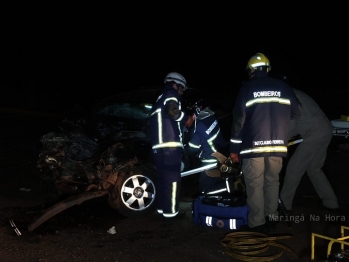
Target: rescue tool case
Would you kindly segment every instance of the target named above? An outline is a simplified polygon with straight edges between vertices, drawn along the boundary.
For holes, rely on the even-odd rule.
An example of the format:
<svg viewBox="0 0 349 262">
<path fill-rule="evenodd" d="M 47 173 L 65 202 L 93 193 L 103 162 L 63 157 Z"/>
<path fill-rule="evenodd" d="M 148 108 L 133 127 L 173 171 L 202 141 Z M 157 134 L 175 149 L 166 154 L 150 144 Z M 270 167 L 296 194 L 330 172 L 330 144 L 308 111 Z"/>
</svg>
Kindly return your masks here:
<svg viewBox="0 0 349 262">
<path fill-rule="evenodd" d="M 232 230 L 238 230 L 242 226 L 248 225 L 248 217 L 249 209 L 246 203 L 245 197 L 239 196 L 231 196 L 227 197 L 219 196 L 199 196 L 193 203 L 192 209 L 193 219 L 194 224 L 212 227 L 215 227 Z"/>
</svg>

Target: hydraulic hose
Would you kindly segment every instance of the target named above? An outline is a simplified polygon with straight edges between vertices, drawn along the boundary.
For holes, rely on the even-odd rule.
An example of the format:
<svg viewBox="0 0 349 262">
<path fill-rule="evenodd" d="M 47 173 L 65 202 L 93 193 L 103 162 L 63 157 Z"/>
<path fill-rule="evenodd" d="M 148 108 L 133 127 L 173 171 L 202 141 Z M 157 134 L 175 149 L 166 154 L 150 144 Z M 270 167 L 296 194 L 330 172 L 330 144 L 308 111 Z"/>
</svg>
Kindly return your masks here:
<svg viewBox="0 0 349 262">
<path fill-rule="evenodd" d="M 285 245 L 276 242 L 276 240 L 290 239 L 293 235 L 288 234 L 284 235 L 270 236 L 261 233 L 255 232 L 237 231 L 239 232 L 232 232 L 225 235 L 220 241 L 222 246 L 225 247 L 225 253 L 230 256 L 243 261 L 256 261 L 261 262 L 268 261 L 272 261 L 279 258 L 283 255 L 283 249 L 289 252 L 295 257 L 295 261 L 299 261 L 297 254 L 290 248 Z M 276 247 L 277 251 L 270 255 L 258 255 L 266 252 L 271 246 Z"/>
</svg>

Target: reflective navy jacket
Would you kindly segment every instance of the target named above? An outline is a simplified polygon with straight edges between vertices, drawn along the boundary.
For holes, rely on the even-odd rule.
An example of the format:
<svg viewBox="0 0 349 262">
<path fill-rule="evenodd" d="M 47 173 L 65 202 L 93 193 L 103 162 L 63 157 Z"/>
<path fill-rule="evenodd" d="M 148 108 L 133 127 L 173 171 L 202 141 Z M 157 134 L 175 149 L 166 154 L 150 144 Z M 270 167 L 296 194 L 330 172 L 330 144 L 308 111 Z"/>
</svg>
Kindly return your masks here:
<svg viewBox="0 0 349 262">
<path fill-rule="evenodd" d="M 166 84 L 164 88 L 163 93 L 158 97 L 156 102 L 153 107 L 151 115 L 149 119 L 149 131 L 151 144 L 153 149 L 178 148 L 183 149 L 182 136 L 182 132 L 183 128 L 189 117 L 181 111 L 181 97 L 178 93 L 178 91 L 173 88 L 171 84 Z M 177 114 L 174 116 L 169 114 L 169 107 L 174 107 L 179 110 L 177 110 Z"/>
<path fill-rule="evenodd" d="M 204 108 L 197 117 L 193 127 L 192 127 L 190 140 L 188 144 L 191 151 L 197 153 L 202 162 L 207 163 L 213 163 L 217 162 L 216 158 L 211 156 L 212 153 L 217 151 L 223 154 L 227 154 L 228 148 L 228 144 L 223 137 L 217 120 L 215 116 L 214 117 L 214 112 L 207 108 Z"/>
<path fill-rule="evenodd" d="M 299 119 L 301 113 L 300 111 L 301 105 L 290 86 L 283 81 L 268 76 L 266 72 L 260 71 L 256 71 L 252 79 L 244 83 L 240 90 L 235 102 L 233 112 L 233 119 L 230 143 L 230 152 L 239 154 L 240 159 L 259 157 L 272 156 L 287 157 L 287 147 L 289 136 L 290 119 Z"/>
</svg>

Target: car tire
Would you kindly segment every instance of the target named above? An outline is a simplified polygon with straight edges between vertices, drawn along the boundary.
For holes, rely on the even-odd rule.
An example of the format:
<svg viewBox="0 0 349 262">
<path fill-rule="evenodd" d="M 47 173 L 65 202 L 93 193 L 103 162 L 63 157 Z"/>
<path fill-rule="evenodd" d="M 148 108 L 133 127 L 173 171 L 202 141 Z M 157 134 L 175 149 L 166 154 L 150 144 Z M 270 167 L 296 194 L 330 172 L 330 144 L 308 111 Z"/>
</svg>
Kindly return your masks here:
<svg viewBox="0 0 349 262">
<path fill-rule="evenodd" d="M 138 217 L 153 213 L 156 207 L 155 203 L 156 193 L 155 180 L 156 182 L 156 174 L 155 169 L 150 166 L 142 165 L 134 166 L 130 169 L 120 173 L 118 178 L 116 187 L 113 189 L 118 191 L 113 193 L 109 198 L 109 204 L 124 216 L 132 218 Z"/>
</svg>

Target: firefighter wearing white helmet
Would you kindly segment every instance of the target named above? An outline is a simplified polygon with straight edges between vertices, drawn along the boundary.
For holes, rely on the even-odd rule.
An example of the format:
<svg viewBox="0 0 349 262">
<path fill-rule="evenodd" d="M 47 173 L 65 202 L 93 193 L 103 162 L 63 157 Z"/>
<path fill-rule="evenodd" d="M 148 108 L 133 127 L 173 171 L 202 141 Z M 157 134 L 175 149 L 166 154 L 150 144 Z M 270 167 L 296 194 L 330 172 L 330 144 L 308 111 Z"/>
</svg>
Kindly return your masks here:
<svg viewBox="0 0 349 262">
<path fill-rule="evenodd" d="M 164 83 L 170 82 L 174 82 L 178 85 L 182 86 L 183 90 L 186 90 L 187 88 L 186 79 L 180 74 L 176 72 L 171 72 L 167 74 L 164 80 Z"/>
<path fill-rule="evenodd" d="M 238 162 L 242 161 L 242 171 L 246 185 L 247 203 L 250 209 L 248 217 L 248 227 L 253 230 L 265 233 L 274 233 L 275 229 L 274 219 L 277 214 L 279 191 L 279 172 L 281 171 L 283 158 L 287 157 L 287 147 L 289 136 L 289 127 L 290 119 L 298 119 L 301 113 L 300 110 L 301 105 L 290 86 L 282 80 L 270 77 L 268 73 L 271 67 L 268 59 L 263 53 L 257 53 L 250 58 L 247 64 L 247 69 L 250 79 L 242 84 L 234 104 L 233 115 L 233 119 L 230 143 L 230 157 L 234 162 Z"/>
<path fill-rule="evenodd" d="M 164 88 L 162 93 L 157 99 L 149 119 L 150 126 L 149 131 L 157 173 L 157 183 L 156 187 L 157 191 L 157 212 L 166 218 L 178 217 L 179 209 L 179 200 L 181 177 L 181 171 L 182 157 L 184 152 L 184 148 L 182 138 L 182 131 L 185 125 L 189 126 L 194 122 L 194 117 L 185 114 L 181 109 L 181 96 L 187 87 L 186 80 L 182 75 L 176 72 L 171 72 L 164 78 Z"/>
</svg>

